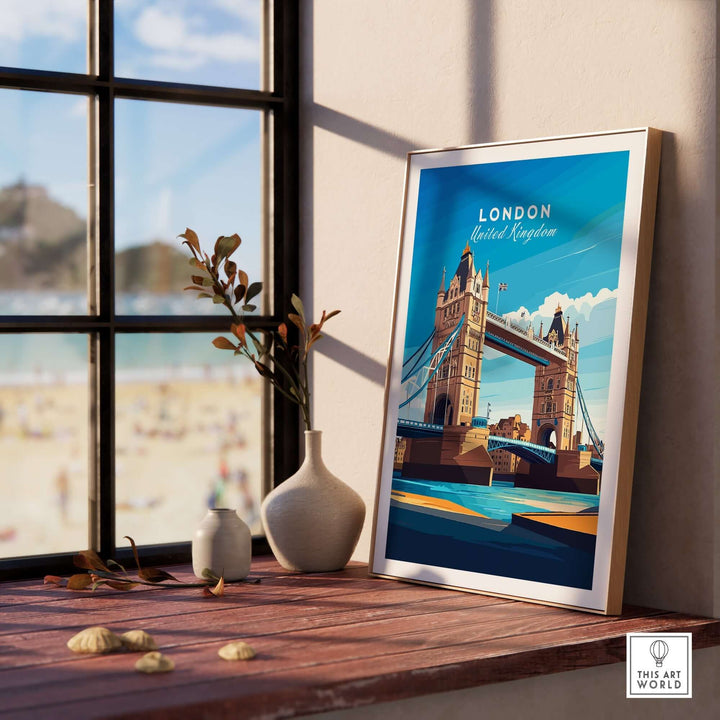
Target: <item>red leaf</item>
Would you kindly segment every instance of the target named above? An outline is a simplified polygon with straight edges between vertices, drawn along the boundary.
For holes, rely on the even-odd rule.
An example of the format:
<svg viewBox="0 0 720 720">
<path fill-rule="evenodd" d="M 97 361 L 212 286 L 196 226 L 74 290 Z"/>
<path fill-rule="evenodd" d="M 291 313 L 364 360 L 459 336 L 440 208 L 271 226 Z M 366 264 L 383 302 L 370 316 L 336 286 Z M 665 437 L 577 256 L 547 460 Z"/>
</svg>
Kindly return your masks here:
<svg viewBox="0 0 720 720">
<path fill-rule="evenodd" d="M 287 343 L 287 327 L 285 323 L 281 323 L 278 327 L 278 333 L 285 343 L 286 341 Z"/>
<path fill-rule="evenodd" d="M 216 348 L 230 350 L 235 350 L 236 347 L 231 341 L 224 337 L 221 336 L 214 339 L 212 343 Z"/>
<path fill-rule="evenodd" d="M 246 346 L 246 326 L 241 323 L 239 324 L 233 324 L 231 327 L 231 331 L 239 340 L 242 346 Z"/>
<path fill-rule="evenodd" d="M 51 584 L 61 588 L 64 582 L 60 576 L 52 575 L 45 575 L 43 582 L 45 584 Z"/>
</svg>

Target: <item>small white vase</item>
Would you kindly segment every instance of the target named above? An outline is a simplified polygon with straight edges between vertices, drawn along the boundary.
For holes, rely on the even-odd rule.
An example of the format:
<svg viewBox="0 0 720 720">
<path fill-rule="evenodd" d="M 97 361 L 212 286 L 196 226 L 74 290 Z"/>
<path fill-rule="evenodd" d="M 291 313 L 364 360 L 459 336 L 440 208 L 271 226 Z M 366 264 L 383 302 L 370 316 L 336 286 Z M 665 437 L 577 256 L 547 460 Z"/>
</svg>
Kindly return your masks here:
<svg viewBox="0 0 720 720">
<path fill-rule="evenodd" d="M 323 572 L 341 569 L 347 564 L 358 541 L 365 517 L 365 505 L 358 493 L 332 474 L 324 464 L 321 454 L 321 431 L 305 431 L 305 460 L 297 472 L 267 495 L 261 506 L 261 514 L 267 538 L 277 560 L 286 569 L 305 572 Z"/>
<path fill-rule="evenodd" d="M 196 530 L 192 542 L 192 557 L 193 573 L 200 578 L 204 569 L 210 569 L 216 576 L 223 576 L 225 580 L 237 580 L 246 577 L 250 570 L 252 550 L 251 534 L 248 527 L 233 509 L 210 509 Z"/>
</svg>

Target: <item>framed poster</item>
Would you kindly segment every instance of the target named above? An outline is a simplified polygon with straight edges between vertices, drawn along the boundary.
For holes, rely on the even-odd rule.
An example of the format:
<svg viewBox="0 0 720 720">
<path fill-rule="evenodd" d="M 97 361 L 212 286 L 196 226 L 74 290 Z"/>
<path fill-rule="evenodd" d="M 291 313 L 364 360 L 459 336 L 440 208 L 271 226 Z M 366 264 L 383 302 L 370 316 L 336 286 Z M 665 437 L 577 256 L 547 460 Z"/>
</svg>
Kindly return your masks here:
<svg viewBox="0 0 720 720">
<path fill-rule="evenodd" d="M 372 574 L 612 614 L 621 609 L 661 135 L 656 129 L 643 129 L 415 152 L 408 156 L 385 405 L 385 415 L 370 570 Z"/>
</svg>

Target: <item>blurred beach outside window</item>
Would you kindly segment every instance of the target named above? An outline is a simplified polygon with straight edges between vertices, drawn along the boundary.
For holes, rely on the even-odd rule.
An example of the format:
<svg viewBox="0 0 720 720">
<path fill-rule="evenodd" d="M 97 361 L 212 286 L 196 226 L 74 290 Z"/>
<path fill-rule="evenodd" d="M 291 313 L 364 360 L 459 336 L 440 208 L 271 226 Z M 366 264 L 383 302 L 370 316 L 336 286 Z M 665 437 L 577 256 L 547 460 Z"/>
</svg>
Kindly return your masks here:
<svg viewBox="0 0 720 720">
<path fill-rule="evenodd" d="M 0 0 L 0 66 L 11 67 L 21 67 L 37 70 L 83 73 L 87 72 L 88 12 L 88 0 Z"/>
<path fill-rule="evenodd" d="M 297 10 L 292 3 L 257 0 L 0 0 L 0 442 L 4 448 L 0 482 L 0 568 L 19 574 L 68 566 L 70 554 L 91 546 L 108 558 L 132 536 L 146 555 L 187 561 L 193 531 L 209 507 L 235 507 L 256 536 L 263 534 L 258 511 L 263 491 L 296 460 L 297 413 L 272 394 L 247 361 L 211 346 L 212 339 L 228 331 L 229 312 L 182 289 L 190 283 L 189 253 L 176 236 L 191 227 L 209 250 L 218 236 L 239 233 L 243 242 L 234 259 L 264 289 L 252 322 L 259 333 L 276 325 L 273 303 L 296 288 L 296 198 L 289 180 L 296 176 Z M 278 427 L 288 447 L 270 442 L 270 429 Z"/>
<path fill-rule="evenodd" d="M 228 310 L 207 300 L 198 301 L 195 293 L 182 292 L 190 284 L 189 253 L 176 237 L 189 226 L 199 234 L 204 248 L 210 250 L 219 235 L 240 234 L 243 243 L 233 258 L 252 280 L 262 280 L 261 199 L 261 112 L 243 109 L 119 99 L 115 104 L 115 250 L 116 312 L 120 315 L 178 315 L 207 314 L 228 315 Z"/>
<path fill-rule="evenodd" d="M 0 557 L 6 557 L 75 551 L 86 546 L 88 534 L 88 444 L 89 440 L 88 355 L 88 337 L 84 334 L 27 333 L 23 334 L 0 334 L 0 484 Z"/>
<path fill-rule="evenodd" d="M 179 333 L 147 334 L 119 334 L 116 338 L 116 539 L 118 547 L 127 544 L 122 537 L 128 534 L 141 544 L 185 542 L 210 507 L 234 508 L 257 536 L 262 532 L 259 513 L 262 484 L 262 381 L 250 362 L 230 352 L 221 352 L 211 344 L 217 334 Z"/>
<path fill-rule="evenodd" d="M 114 24 L 115 28 L 115 74 L 120 77 L 159 81 L 254 89 L 269 89 L 261 87 L 262 29 L 262 0 L 157 0 L 142 2 L 135 0 L 115 0 Z"/>
<path fill-rule="evenodd" d="M 88 173 L 87 133 L 88 100 L 86 96 L 3 89 L 0 93 L 0 113 L 3 129 L 0 135 L 0 285 L 0 315 L 60 315 L 88 313 L 87 246 Z"/>
</svg>

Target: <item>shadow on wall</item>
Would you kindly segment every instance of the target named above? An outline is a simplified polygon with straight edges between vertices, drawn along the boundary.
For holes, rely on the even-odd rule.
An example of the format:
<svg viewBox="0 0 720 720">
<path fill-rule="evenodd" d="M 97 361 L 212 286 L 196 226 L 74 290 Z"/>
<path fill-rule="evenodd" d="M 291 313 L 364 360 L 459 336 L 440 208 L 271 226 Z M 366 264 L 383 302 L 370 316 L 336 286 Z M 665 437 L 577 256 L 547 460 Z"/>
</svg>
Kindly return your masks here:
<svg viewBox="0 0 720 720">
<path fill-rule="evenodd" d="M 319 128 L 396 158 L 402 159 L 412 150 L 438 146 L 438 141 L 429 136 L 423 144 L 314 101 L 314 2 L 302 3 L 300 22 L 301 50 L 300 145 L 301 189 L 300 205 L 301 271 L 301 294 L 311 317 L 315 309 L 310 289 L 314 286 L 314 159 L 313 128 Z M 494 4 L 492 0 L 468 0 L 465 4 L 467 15 L 467 66 L 467 101 L 457 108 L 457 112 L 469 112 L 464 135 L 452 143 L 459 145 L 492 141 L 492 109 L 490 105 L 493 49 L 491 28 Z M 361 352 L 363 336 L 357 335 L 358 349 L 329 336 L 316 348 L 324 355 L 342 364 L 352 371 L 380 385 L 385 383 L 385 365 Z M 382 102 L 383 93 L 393 93 L 397 85 L 390 68 L 378 90 L 378 102 Z M 412 113 L 412 97 L 406 102 L 407 112 Z M 389 31 L 383 42 L 392 42 L 393 34 Z M 401 198 L 403 188 L 399 185 L 397 198 Z"/>
</svg>

